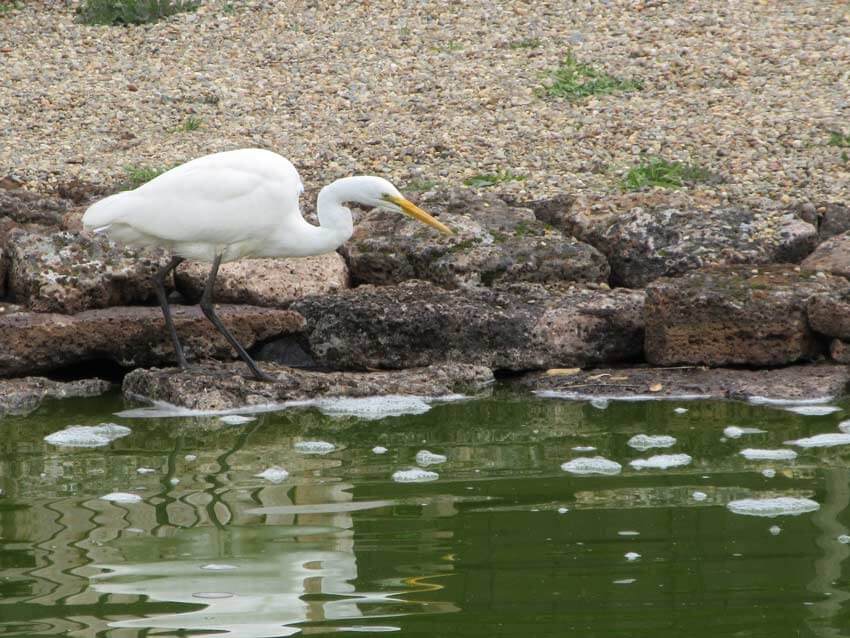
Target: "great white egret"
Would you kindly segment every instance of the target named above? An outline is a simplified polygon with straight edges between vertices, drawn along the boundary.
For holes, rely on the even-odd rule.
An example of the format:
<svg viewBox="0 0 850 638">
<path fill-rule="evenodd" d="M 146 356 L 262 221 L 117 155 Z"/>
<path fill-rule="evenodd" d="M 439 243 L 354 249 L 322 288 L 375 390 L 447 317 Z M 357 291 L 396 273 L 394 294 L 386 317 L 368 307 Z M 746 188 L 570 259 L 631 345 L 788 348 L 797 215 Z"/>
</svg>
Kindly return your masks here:
<svg viewBox="0 0 850 638">
<path fill-rule="evenodd" d="M 169 250 L 173 257 L 154 276 L 155 289 L 174 347 L 179 366 L 185 370 L 188 365 L 171 317 L 164 285 L 165 279 L 185 258 L 212 263 L 200 303 L 202 311 L 228 341 L 258 379 L 271 381 L 216 315 L 213 300 L 214 284 L 220 264 L 244 258 L 279 257 L 302 257 L 332 252 L 351 237 L 353 230 L 352 212 L 343 205 L 348 202 L 404 213 L 447 234 L 453 233 L 450 229 L 408 200 L 386 179 L 374 176 L 355 176 L 339 179 L 321 189 L 317 201 L 318 226 L 312 225 L 301 216 L 298 196 L 305 190 L 297 171 L 290 161 L 271 151 L 259 149 L 242 149 L 203 156 L 171 169 L 136 189 L 115 194 L 97 202 L 87 209 L 82 219 L 84 227 L 132 246 L 159 246 Z"/>
</svg>

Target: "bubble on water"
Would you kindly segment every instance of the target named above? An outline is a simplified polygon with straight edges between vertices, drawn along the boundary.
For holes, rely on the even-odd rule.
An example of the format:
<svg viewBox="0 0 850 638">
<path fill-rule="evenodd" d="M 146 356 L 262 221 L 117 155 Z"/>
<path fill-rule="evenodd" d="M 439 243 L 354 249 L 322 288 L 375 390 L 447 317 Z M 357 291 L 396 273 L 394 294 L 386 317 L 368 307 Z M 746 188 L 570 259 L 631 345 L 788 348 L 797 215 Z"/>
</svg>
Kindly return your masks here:
<svg viewBox="0 0 850 638">
<path fill-rule="evenodd" d="M 185 454 L 184 459 L 188 462 L 193 462 L 193 461 L 197 460 L 197 455 L 193 454 Z"/>
<path fill-rule="evenodd" d="M 705 501 L 708 497 L 709 496 L 705 493 L 700 491 L 693 491 L 692 496 L 693 500 L 698 501 L 698 502 Z"/>
<path fill-rule="evenodd" d="M 630 461 L 630 465 L 636 469 L 667 469 L 673 467 L 678 467 L 687 465 L 691 463 L 692 457 L 686 454 L 672 454 L 670 455 L 658 455 L 652 456 L 646 459 L 637 459 Z"/>
<path fill-rule="evenodd" d="M 761 471 L 762 475 L 767 478 L 772 478 L 776 476 L 776 472 L 775 469 L 771 468 L 766 468 Z"/>
<path fill-rule="evenodd" d="M 783 409 L 805 416 L 824 416 L 841 410 L 841 408 L 834 406 L 804 405 L 798 405 L 794 406 L 788 406 Z"/>
<path fill-rule="evenodd" d="M 560 507 L 556 510 L 560 514 L 564 514 L 568 512 L 569 510 L 568 508 L 564 507 Z"/>
<path fill-rule="evenodd" d="M 140 467 L 135 470 L 139 474 L 151 474 L 156 472 L 157 471 L 153 468 L 144 467 Z"/>
<path fill-rule="evenodd" d="M 262 478 L 271 482 L 276 483 L 284 481 L 289 475 L 288 471 L 277 466 L 273 466 L 260 473 L 254 475 L 255 477 Z"/>
<path fill-rule="evenodd" d="M 421 450 L 416 454 L 415 459 L 416 463 L 421 466 L 426 466 L 444 463 L 448 458 L 444 455 L 433 453 L 427 450 Z"/>
<path fill-rule="evenodd" d="M 838 542 L 842 543 L 843 544 L 850 544 L 850 535 L 842 534 L 837 537 Z"/>
<path fill-rule="evenodd" d="M 595 398 L 590 400 L 590 405 L 595 408 L 602 410 L 606 409 L 609 405 L 609 400 L 602 398 Z"/>
<path fill-rule="evenodd" d="M 229 592 L 197 592 L 192 594 L 193 597 L 201 599 L 222 599 L 229 598 L 234 596 L 234 594 Z"/>
<path fill-rule="evenodd" d="M 752 516 L 773 517 L 787 515 L 794 516 L 818 510 L 821 506 L 811 499 L 794 497 L 775 497 L 777 498 L 754 499 L 743 499 L 729 502 L 726 507 L 733 513 Z"/>
<path fill-rule="evenodd" d="M 307 454 L 321 454 L 319 455 L 327 454 L 335 450 L 336 446 L 330 442 L 322 441 L 299 441 L 294 444 L 294 448 L 299 452 Z"/>
<path fill-rule="evenodd" d="M 839 422 L 838 426 L 837 426 L 840 431 L 846 433 L 850 432 L 850 420 L 844 420 L 840 422 Z"/>
<path fill-rule="evenodd" d="M 626 585 L 635 583 L 637 579 L 633 578 L 627 578 L 625 579 L 620 579 L 612 581 L 613 585 L 614 584 Z"/>
<path fill-rule="evenodd" d="M 725 437 L 733 439 L 737 439 L 746 434 L 753 434 L 764 433 L 765 430 L 753 427 L 741 427 L 732 425 L 734 426 L 727 426 L 723 431 Z"/>
<path fill-rule="evenodd" d="M 580 452 L 590 452 L 595 451 L 598 449 L 594 446 L 576 446 L 571 448 L 573 451 Z"/>
<path fill-rule="evenodd" d="M 688 408 L 678 407 L 673 409 L 674 413 L 679 414 L 679 415 L 684 414 L 688 412 Z"/>
<path fill-rule="evenodd" d="M 340 627 L 339 631 L 372 633 L 384 633 L 401 631 L 401 627 L 391 626 L 369 625 L 363 626 L 350 626 Z"/>
<path fill-rule="evenodd" d="M 377 455 L 381 455 L 384 454 L 388 452 L 388 448 L 381 446 L 376 446 L 372 448 L 371 452 Z"/>
<path fill-rule="evenodd" d="M 174 477 L 170 479 L 169 482 L 172 485 L 176 485 L 180 483 L 180 479 L 175 477 Z"/>
<path fill-rule="evenodd" d="M 792 460 L 796 458 L 797 454 L 794 450 L 786 449 L 759 449 L 747 448 L 738 453 L 749 460 Z"/>
<path fill-rule="evenodd" d="M 228 564 L 220 564 L 210 563 L 210 564 L 201 565 L 200 569 L 212 571 L 228 571 L 237 569 L 237 566 Z"/>
<path fill-rule="evenodd" d="M 780 534 L 782 530 L 780 529 L 782 528 L 777 525 L 773 525 L 768 530 L 771 535 L 776 536 Z"/>
<path fill-rule="evenodd" d="M 575 474 L 595 474 L 610 475 L 619 474 L 623 467 L 618 463 L 600 456 L 595 457 L 582 457 L 576 458 L 562 464 L 561 470 Z"/>
<path fill-rule="evenodd" d="M 636 552 L 628 552 L 624 554 L 624 556 L 628 561 L 634 561 L 640 558 L 641 558 L 641 554 L 640 554 Z"/>
<path fill-rule="evenodd" d="M 830 447 L 850 444 L 850 433 L 840 432 L 842 433 L 825 433 L 793 440 L 785 441 L 784 445 L 793 445 L 804 448 L 825 447 Z"/>
<path fill-rule="evenodd" d="M 640 532 L 633 530 L 621 530 L 616 533 L 621 536 L 636 536 L 640 535 Z"/>
<path fill-rule="evenodd" d="M 142 534 L 146 531 L 140 528 L 130 527 L 132 528 L 127 528 L 123 531 L 130 533 L 133 533 Z"/>
<path fill-rule="evenodd" d="M 233 414 L 235 415 L 226 415 L 218 418 L 219 420 L 227 425 L 240 425 L 251 422 L 256 420 L 256 417 L 251 417 L 240 415 Z"/>
<path fill-rule="evenodd" d="M 142 501 L 142 497 L 136 494 L 119 492 L 113 492 L 100 497 L 99 499 L 116 503 L 129 504 L 137 503 Z"/>
<path fill-rule="evenodd" d="M 85 426 L 73 425 L 44 437 L 45 442 L 60 447 L 76 447 L 89 448 L 106 446 L 117 439 L 131 434 L 131 428 L 111 423 L 104 423 L 94 426 Z"/>
<path fill-rule="evenodd" d="M 675 437 L 667 435 L 654 435 L 638 434 L 630 438 L 626 444 L 637 450 L 644 451 L 653 448 L 666 448 L 675 445 L 677 441 Z"/>
<path fill-rule="evenodd" d="M 440 477 L 437 473 L 419 468 L 411 468 L 404 470 L 399 470 L 393 473 L 391 479 L 396 482 L 426 482 L 436 480 Z"/>
</svg>

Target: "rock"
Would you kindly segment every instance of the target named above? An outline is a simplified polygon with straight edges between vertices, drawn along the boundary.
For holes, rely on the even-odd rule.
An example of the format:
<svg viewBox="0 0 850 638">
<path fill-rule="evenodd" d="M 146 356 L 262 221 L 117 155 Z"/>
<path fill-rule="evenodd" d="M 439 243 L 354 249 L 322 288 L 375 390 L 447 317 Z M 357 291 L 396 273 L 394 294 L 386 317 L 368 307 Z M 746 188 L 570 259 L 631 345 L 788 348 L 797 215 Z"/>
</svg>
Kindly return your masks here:
<svg viewBox="0 0 850 638">
<path fill-rule="evenodd" d="M 796 270 L 789 266 L 769 266 L 758 268 L 747 266 L 727 266 L 702 269 L 678 278 L 663 278 L 655 281 L 646 289 L 646 357 L 648 362 L 658 365 L 701 364 L 713 366 L 736 365 L 766 366 L 787 364 L 816 357 L 823 349 L 809 326 L 806 310 L 807 301 L 815 294 L 825 292 L 835 294 L 850 290 L 850 283 L 842 278 Z"/>
<path fill-rule="evenodd" d="M 740 208 L 684 209 L 671 208 L 653 209 L 637 208 L 617 218 L 604 234 L 604 251 L 611 265 L 613 283 L 630 287 L 642 287 L 660 276 L 673 276 L 705 266 L 723 264 L 763 264 L 781 262 L 799 262 L 816 247 L 817 229 L 790 213 L 782 214 L 778 211 L 756 212 Z"/>
<path fill-rule="evenodd" d="M 820 241 L 824 241 L 834 236 L 850 231 L 850 206 L 838 203 L 825 203 L 817 206 L 816 210 L 819 217 L 819 223 L 818 228 Z"/>
<path fill-rule="evenodd" d="M 382 395 L 396 395 L 441 396 L 463 391 L 473 391 L 493 381 L 492 371 L 482 366 L 452 363 L 443 365 L 398 371 L 368 372 L 312 372 L 265 364 L 262 369 L 278 379 L 274 382 L 262 382 L 246 377 L 242 368 L 237 364 L 222 364 L 209 372 L 149 369 L 136 369 L 124 377 L 123 394 L 129 399 L 165 402 L 182 407 L 198 410 L 227 410 L 246 406 L 323 397 L 358 397 Z"/>
<path fill-rule="evenodd" d="M 801 267 L 808 270 L 827 272 L 845 277 L 850 278 L 850 231 L 834 236 L 818 245 L 813 252 L 801 263 Z"/>
<path fill-rule="evenodd" d="M 100 395 L 109 390 L 111 384 L 107 381 L 100 379 L 86 379 L 67 382 L 55 381 L 40 377 L 26 377 L 15 379 L 0 379 L 0 417 L 12 415 L 25 416 L 35 411 L 45 399 L 57 399 L 79 397 L 91 397 Z"/>
<path fill-rule="evenodd" d="M 839 339 L 833 339 L 830 343 L 830 356 L 834 362 L 842 364 L 850 364 L 850 343 Z"/>
<path fill-rule="evenodd" d="M 565 376 L 537 373 L 524 376 L 518 382 L 522 387 L 529 388 L 548 396 L 578 399 L 605 398 L 641 398 L 651 399 L 684 397 L 714 399 L 758 400 L 758 398 L 789 402 L 841 397 L 846 394 L 850 383 L 850 368 L 844 365 L 824 364 L 811 364 L 764 370 L 753 370 L 722 368 L 652 368 L 648 367 L 587 370 Z"/>
<path fill-rule="evenodd" d="M 422 205 L 456 232 L 450 237 L 438 234 L 433 229 L 397 213 L 375 210 L 365 214 L 356 227 L 354 236 L 343 248 L 354 283 L 392 284 L 411 279 L 429 280 L 448 287 L 485 286 L 510 282 L 606 282 L 609 270 L 606 260 L 599 251 L 536 220 L 532 210 L 510 206 L 496 196 L 478 196 L 470 190 L 430 193 Z"/>
<path fill-rule="evenodd" d="M 155 272 L 169 258 L 161 251 L 137 253 L 127 248 L 120 247 L 103 237 L 94 237 L 66 231 L 46 232 L 19 229 L 9 232 L 7 244 L 9 270 L 8 277 L 9 294 L 18 302 L 37 312 L 56 312 L 72 314 L 86 310 L 126 304 L 152 302 L 156 300 L 152 279 Z"/>
<path fill-rule="evenodd" d="M 220 268 L 216 281 L 215 301 L 225 303 L 238 303 L 269 307 L 284 307 L 295 299 L 308 295 L 332 293 L 348 288 L 348 271 L 344 260 L 337 252 L 299 259 L 263 259 L 245 260 L 223 264 Z M 189 299 L 200 299 L 209 270 L 209 264 L 197 262 L 187 262 L 179 266 L 175 273 L 175 287 Z"/>
<path fill-rule="evenodd" d="M 814 330 L 827 336 L 850 341 L 850 295 L 845 290 L 837 293 L 814 294 L 808 301 L 806 307 L 809 323 Z"/>
<path fill-rule="evenodd" d="M 58 226 L 61 222 L 62 216 L 68 207 L 68 202 L 62 199 L 42 196 L 32 192 L 21 189 L 11 190 L 0 189 L 0 218 L 7 217 L 19 224 L 37 224 L 51 226 Z"/>
<path fill-rule="evenodd" d="M 316 363 L 335 369 L 406 368 L 445 362 L 477 363 L 495 369 L 518 370 L 632 360 L 640 357 L 643 331 L 643 292 L 620 289 L 613 291 L 579 287 L 548 289 L 538 284 L 516 284 L 504 287 L 445 290 L 427 282 L 413 281 L 394 286 L 364 286 L 335 295 L 307 297 L 291 305 L 307 319 L 307 340 Z"/>
<path fill-rule="evenodd" d="M 6 294 L 7 268 L 7 263 L 4 250 L 2 244 L 0 244 L 0 298 L 4 298 Z"/>
<path fill-rule="evenodd" d="M 115 307 L 70 315 L 24 312 L 0 315 L 0 377 L 44 372 L 79 363 L 106 360 L 125 367 L 169 364 L 175 361 L 172 344 L 165 328 L 161 310 L 157 307 Z M 244 306 L 219 306 L 219 313 L 223 321 L 246 348 L 265 340 L 301 330 L 304 318 L 293 312 Z M 198 307 L 172 306 L 175 324 L 190 362 L 202 358 L 234 359 L 236 353 L 203 315 Z"/>
</svg>

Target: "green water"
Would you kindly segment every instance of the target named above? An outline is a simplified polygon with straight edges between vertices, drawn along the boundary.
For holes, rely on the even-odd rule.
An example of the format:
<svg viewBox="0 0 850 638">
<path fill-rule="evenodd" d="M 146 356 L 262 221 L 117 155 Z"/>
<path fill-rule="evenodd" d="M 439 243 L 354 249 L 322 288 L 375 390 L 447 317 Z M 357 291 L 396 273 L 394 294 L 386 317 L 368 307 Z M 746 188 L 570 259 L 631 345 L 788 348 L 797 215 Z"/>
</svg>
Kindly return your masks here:
<svg viewBox="0 0 850 638">
<path fill-rule="evenodd" d="M 612 403 L 602 410 L 587 403 L 531 398 L 502 391 L 478 400 L 435 405 L 428 413 L 373 420 L 328 417 L 311 408 L 268 413 L 242 426 L 226 426 L 215 417 L 136 419 L 112 416 L 125 407 L 119 397 L 52 403 L 31 416 L 0 421 L 0 636 L 229 636 L 251 638 L 307 634 L 395 632 L 406 636 L 564 636 L 587 637 L 850 636 L 850 584 L 846 560 L 850 546 L 836 540 L 850 527 L 850 446 L 802 450 L 795 461 L 748 461 L 736 453 L 744 447 L 776 448 L 785 440 L 835 430 L 846 412 L 807 417 L 777 408 L 710 402 Z M 91 425 L 110 421 L 131 427 L 133 433 L 99 449 L 61 448 L 45 443 L 44 437 L 70 424 Z M 770 519 L 731 513 L 724 505 L 733 499 L 782 495 L 812 498 L 822 506 L 818 512 Z M 574 446 L 593 446 L 625 467 L 617 476 L 575 476 L 560 470 L 560 464 L 579 455 Z M 439 480 L 404 485 L 390 480 L 394 471 L 412 466 L 421 448 L 446 455 L 449 461 L 432 467 Z M 628 460 L 673 451 L 692 455 L 691 465 L 663 470 L 633 470 Z M 637 452 L 625 444 L 636 433 L 673 434 L 679 442 L 671 449 Z M 328 440 L 338 447 L 327 455 L 306 455 L 293 449 L 300 440 Z M 722 441 L 723 427 L 730 425 L 763 427 L 768 432 Z M 254 475 L 274 465 L 288 469 L 290 477 L 277 485 Z M 134 504 L 111 503 L 98 498 L 110 492 L 132 492 L 144 500 Z M 371 452 L 377 444 L 389 449 L 383 456 Z M 761 475 L 765 467 L 777 470 L 773 479 Z"/>
</svg>

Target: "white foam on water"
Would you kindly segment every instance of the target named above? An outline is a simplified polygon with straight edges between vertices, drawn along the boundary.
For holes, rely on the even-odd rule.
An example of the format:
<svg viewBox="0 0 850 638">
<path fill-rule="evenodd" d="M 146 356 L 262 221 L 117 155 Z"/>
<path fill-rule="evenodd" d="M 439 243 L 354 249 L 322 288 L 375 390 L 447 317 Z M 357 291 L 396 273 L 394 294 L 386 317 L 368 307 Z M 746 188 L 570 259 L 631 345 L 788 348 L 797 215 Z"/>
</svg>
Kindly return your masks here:
<svg viewBox="0 0 850 638">
<path fill-rule="evenodd" d="M 786 449 L 761 449 L 747 448 L 738 453 L 749 460 L 792 460 L 796 458 L 797 454 L 794 450 Z"/>
<path fill-rule="evenodd" d="M 408 415 L 415 415 L 427 413 L 431 408 L 427 397 L 411 395 L 384 395 L 386 396 L 362 397 L 341 397 L 315 400 L 313 404 L 323 413 L 329 416 L 342 417 L 346 416 L 355 417 L 365 420 L 378 420 L 389 417 Z M 453 397 L 448 397 L 451 401 Z"/>
<path fill-rule="evenodd" d="M 438 473 L 418 468 L 412 468 L 404 470 L 399 470 L 393 473 L 391 479 L 396 482 L 425 482 L 437 480 L 439 477 Z"/>
<path fill-rule="evenodd" d="M 850 432 L 850 420 L 842 420 L 837 426 L 837 428 L 842 432 L 846 432 L 844 433 Z"/>
<path fill-rule="evenodd" d="M 628 552 L 623 556 L 629 561 L 633 561 L 638 559 L 641 558 L 641 554 L 640 554 L 636 552 Z"/>
<path fill-rule="evenodd" d="M 197 592 L 192 594 L 193 597 L 201 599 L 221 599 L 230 598 L 234 596 L 234 594 L 229 592 Z"/>
<path fill-rule="evenodd" d="M 670 455 L 658 455 L 652 456 L 646 459 L 637 459 L 630 461 L 630 465 L 636 469 L 667 469 L 673 467 L 678 467 L 687 465 L 691 463 L 692 457 L 686 454 L 672 454 Z"/>
<path fill-rule="evenodd" d="M 772 525 L 768 530 L 771 535 L 776 536 L 780 534 L 782 530 L 780 529 L 782 528 L 776 525 Z"/>
<path fill-rule="evenodd" d="M 842 534 L 837 537 L 838 542 L 844 544 L 850 544 L 850 535 Z"/>
<path fill-rule="evenodd" d="M 560 507 L 556 510 L 560 514 L 564 514 L 568 512 L 569 510 L 568 508 L 564 507 Z"/>
<path fill-rule="evenodd" d="M 580 452 L 590 452 L 595 451 L 598 449 L 594 446 L 576 446 L 571 448 L 573 451 Z"/>
<path fill-rule="evenodd" d="M 448 458 L 444 455 L 433 453 L 427 450 L 420 450 L 415 457 L 416 463 L 421 466 L 426 466 L 444 463 Z"/>
<path fill-rule="evenodd" d="M 732 501 L 727 504 L 727 508 L 734 513 L 744 515 L 766 517 L 774 517 L 786 515 L 794 516 L 818 510 L 821 506 L 811 499 L 794 497 L 775 497 L 777 498 L 754 499 L 744 499 Z"/>
<path fill-rule="evenodd" d="M 783 409 L 805 416 L 822 416 L 834 413 L 840 411 L 841 407 L 831 406 L 805 405 L 799 405 L 795 406 L 788 406 Z"/>
<path fill-rule="evenodd" d="M 200 569 L 212 571 L 227 571 L 236 570 L 238 566 L 227 564 L 219 564 L 211 563 L 200 566 Z"/>
<path fill-rule="evenodd" d="M 140 474 L 151 474 L 157 472 L 155 471 L 158 471 L 153 468 L 144 467 L 141 467 L 137 468 L 136 472 Z"/>
<path fill-rule="evenodd" d="M 294 444 L 294 448 L 299 452 L 307 454 L 321 454 L 319 455 L 327 454 L 335 450 L 336 446 L 330 442 L 322 441 L 299 441 Z"/>
<path fill-rule="evenodd" d="M 752 427 L 741 427 L 732 425 L 734 426 L 728 426 L 724 428 L 723 433 L 727 438 L 736 439 L 746 434 L 754 434 L 763 433 L 766 431 L 761 429 Z"/>
<path fill-rule="evenodd" d="M 632 578 L 627 578 L 625 579 L 620 579 L 612 581 L 613 584 L 625 585 L 632 584 L 638 579 Z"/>
<path fill-rule="evenodd" d="M 784 445 L 793 445 L 804 448 L 825 447 L 830 447 L 850 444 L 850 433 L 841 432 L 839 433 L 828 433 L 820 434 L 795 440 L 785 441 Z"/>
<path fill-rule="evenodd" d="M 388 448 L 381 446 L 374 446 L 371 451 L 376 455 L 380 455 L 384 454 L 388 452 Z"/>
<path fill-rule="evenodd" d="M 192 462 L 196 460 L 197 460 L 197 455 L 193 454 L 188 454 L 184 456 L 184 459 L 188 462 Z"/>
<path fill-rule="evenodd" d="M 633 530 L 623 530 L 616 532 L 620 536 L 636 536 L 640 535 L 640 532 Z"/>
<path fill-rule="evenodd" d="M 401 631 L 401 627 L 391 626 L 366 625 L 364 626 L 350 626 L 340 627 L 338 631 L 373 633 L 384 633 Z"/>
<path fill-rule="evenodd" d="M 218 418 L 219 420 L 227 425 L 240 425 L 251 422 L 256 420 L 256 417 L 252 417 L 236 414 L 231 415 L 226 415 Z"/>
<path fill-rule="evenodd" d="M 609 406 L 610 400 L 603 398 L 595 398 L 590 401 L 590 405 L 596 409 L 605 410 Z"/>
<path fill-rule="evenodd" d="M 180 479 L 175 477 L 174 477 L 170 479 L 169 482 L 172 485 L 176 485 L 180 483 Z"/>
<path fill-rule="evenodd" d="M 137 503 L 142 501 L 142 497 L 138 495 L 130 493 L 114 492 L 115 493 L 110 493 L 100 497 L 99 499 L 116 503 L 129 504 Z"/>
<path fill-rule="evenodd" d="M 301 402 L 287 402 L 267 403 L 226 409 L 210 410 L 191 409 L 160 401 L 152 401 L 150 406 L 123 410 L 114 414 L 123 418 L 179 418 L 208 416 L 231 415 L 243 413 L 249 413 L 253 414 L 283 410 Z"/>
<path fill-rule="evenodd" d="M 44 437 L 45 442 L 60 447 L 73 447 L 90 448 L 106 446 L 117 439 L 131 434 L 131 428 L 111 423 L 105 423 L 94 426 L 87 426 L 73 425 Z"/>
<path fill-rule="evenodd" d="M 766 478 L 772 478 L 776 476 L 776 472 L 775 469 L 771 468 L 766 468 L 761 471 L 761 474 Z"/>
<path fill-rule="evenodd" d="M 621 464 L 600 456 L 590 458 L 588 457 L 582 457 L 576 458 L 564 463 L 560 466 L 562 470 L 570 473 L 583 475 L 594 474 L 610 475 L 619 474 L 622 469 Z"/>
<path fill-rule="evenodd" d="M 800 405 L 815 405 L 827 403 L 834 400 L 835 396 L 826 396 L 807 399 L 781 399 L 754 395 L 747 398 L 748 403 L 755 405 L 795 406 Z"/>
<path fill-rule="evenodd" d="M 705 493 L 700 491 L 696 491 L 691 494 L 693 500 L 700 502 L 705 501 L 708 497 L 709 496 Z"/>
<path fill-rule="evenodd" d="M 277 466 L 273 466 L 260 473 L 254 475 L 255 477 L 262 478 L 271 482 L 276 483 L 284 481 L 289 475 L 288 471 Z"/>
<path fill-rule="evenodd" d="M 667 435 L 654 435 L 638 434 L 630 438 L 626 444 L 637 450 L 644 451 L 653 448 L 666 448 L 675 445 L 677 441 L 675 437 Z"/>
<path fill-rule="evenodd" d="M 679 414 L 679 415 L 684 414 L 688 412 L 688 408 L 678 407 L 673 409 L 674 413 Z"/>
</svg>

